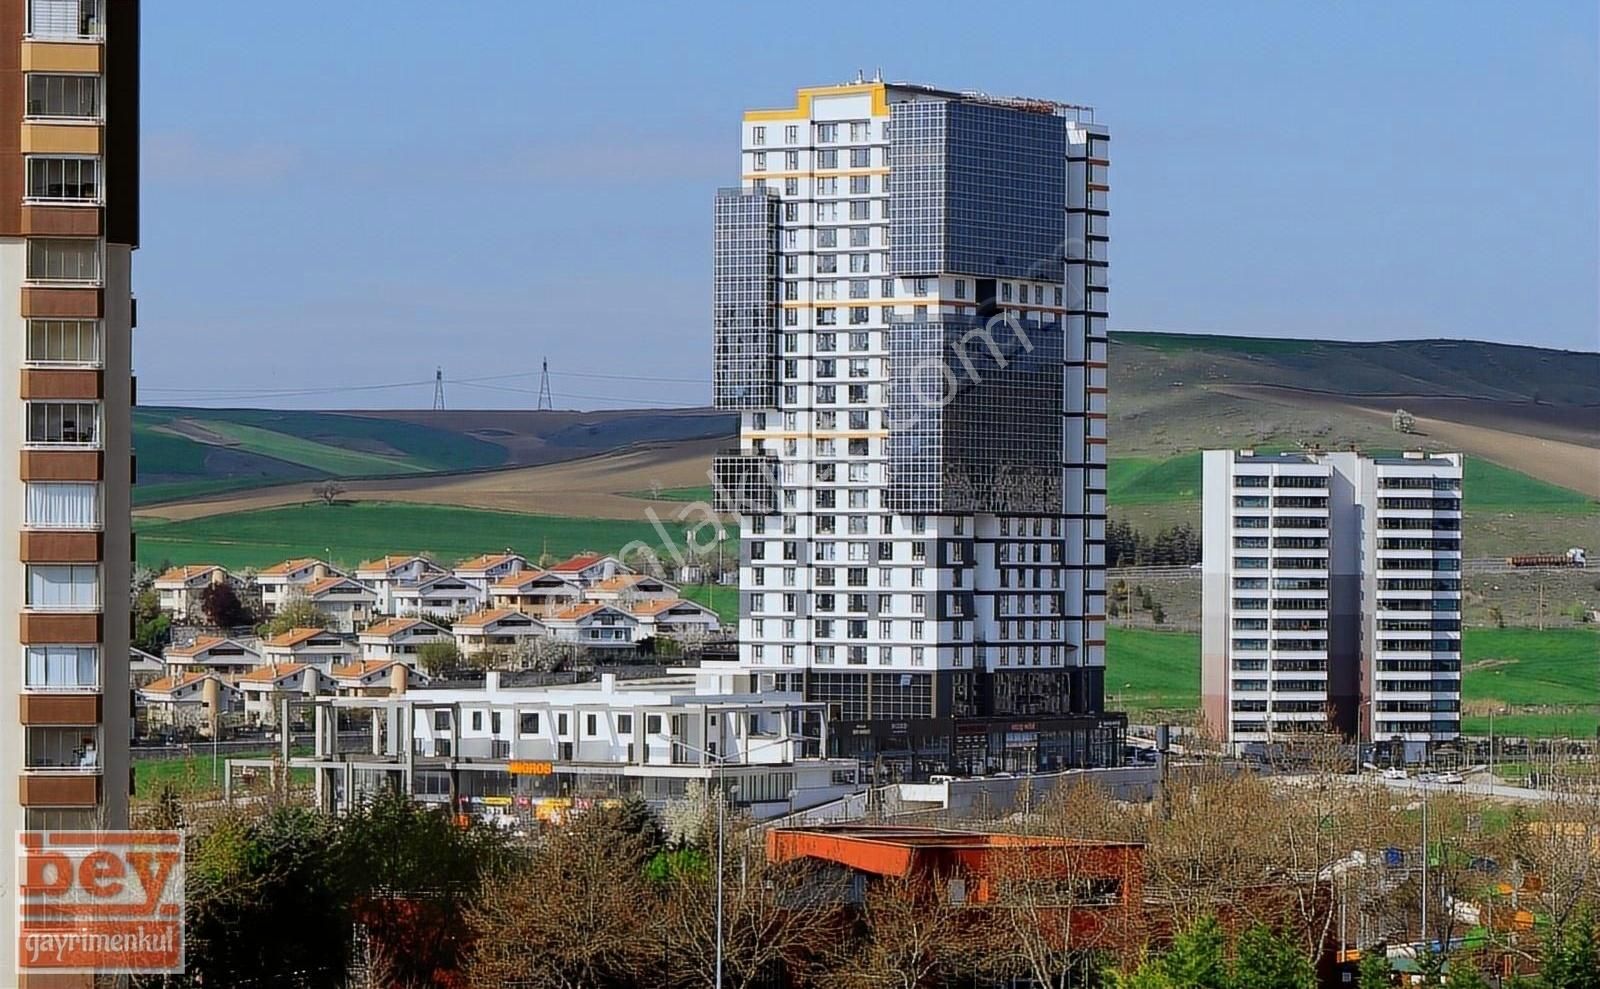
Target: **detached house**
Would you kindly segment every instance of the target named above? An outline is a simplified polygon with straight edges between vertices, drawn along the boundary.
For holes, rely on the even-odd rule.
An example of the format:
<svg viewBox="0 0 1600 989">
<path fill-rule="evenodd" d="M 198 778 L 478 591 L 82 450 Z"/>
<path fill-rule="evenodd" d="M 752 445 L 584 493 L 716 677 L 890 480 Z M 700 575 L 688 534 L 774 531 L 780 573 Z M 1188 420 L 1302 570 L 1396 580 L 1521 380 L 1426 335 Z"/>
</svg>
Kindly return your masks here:
<svg viewBox="0 0 1600 989">
<path fill-rule="evenodd" d="M 525 557 L 507 550 L 503 553 L 482 555 L 459 563 L 451 570 L 454 576 L 477 591 L 477 602 L 479 607 L 487 605 L 489 587 L 499 580 L 530 569 L 530 564 Z"/>
<path fill-rule="evenodd" d="M 551 572 L 571 577 L 586 588 L 621 574 L 631 574 L 636 572 L 615 557 L 597 554 L 583 554 L 546 568 Z"/>
<path fill-rule="evenodd" d="M 671 638 L 695 634 L 713 635 L 721 631 L 720 617 L 709 608 L 693 601 L 673 598 L 640 600 L 629 605 L 627 610 L 639 623 L 638 638 L 657 637 Z"/>
<path fill-rule="evenodd" d="M 366 662 L 399 661 L 415 666 L 420 647 L 431 642 L 452 642 L 451 632 L 430 622 L 414 618 L 390 618 L 369 626 L 358 635 L 361 660 Z"/>
<path fill-rule="evenodd" d="M 334 666 L 349 663 L 355 659 L 356 647 L 344 637 L 323 628 L 296 628 L 264 641 L 262 645 L 262 659 L 265 664 L 280 666 L 298 664 L 312 666 L 325 673 Z"/>
<path fill-rule="evenodd" d="M 152 728 L 173 728 L 194 727 L 209 730 L 213 722 L 243 710 L 243 692 L 213 672 L 189 672 L 159 678 L 139 689 L 136 696 L 143 711 L 145 724 Z"/>
<path fill-rule="evenodd" d="M 511 609 L 534 615 L 542 615 L 565 609 L 584 600 L 584 589 L 578 578 L 572 575 L 540 570 L 528 570 L 501 579 L 489 588 L 489 607 L 497 609 Z"/>
<path fill-rule="evenodd" d="M 395 660 L 362 661 L 333 668 L 332 676 L 336 692 L 339 696 L 378 697 L 398 696 L 410 689 L 427 685 L 430 679 L 422 672 L 405 663 Z"/>
<path fill-rule="evenodd" d="M 445 575 L 444 569 L 419 555 L 387 555 L 375 560 L 365 561 L 357 566 L 354 577 L 378 595 L 378 610 L 385 614 L 395 614 L 395 589 L 413 587 L 428 579 Z"/>
<path fill-rule="evenodd" d="M 637 601 L 677 599 L 681 594 L 678 587 L 658 578 L 645 574 L 632 573 L 618 575 L 598 582 L 587 588 L 585 595 L 586 600 L 616 603 L 625 606 Z"/>
<path fill-rule="evenodd" d="M 278 724 L 281 702 L 287 698 L 305 699 L 330 694 L 333 689 L 333 680 L 327 672 L 307 664 L 291 662 L 264 666 L 242 677 L 236 682 L 244 697 L 244 711 L 247 718 L 259 724 Z"/>
<path fill-rule="evenodd" d="M 254 646 L 236 639 L 213 636 L 199 636 L 186 645 L 171 645 L 166 648 L 164 658 L 170 673 L 212 671 L 224 674 L 242 673 L 259 665 L 262 659 L 261 651 Z"/>
<path fill-rule="evenodd" d="M 470 613 L 482 607 L 483 601 L 477 588 L 452 574 L 440 574 L 423 580 L 415 585 L 395 587 L 392 593 L 392 613 L 398 616 L 419 616 L 427 614 L 458 615 Z"/>
<path fill-rule="evenodd" d="M 453 632 L 459 651 L 465 656 L 485 651 L 511 652 L 525 638 L 546 636 L 549 632 L 543 623 L 528 615 L 508 609 L 488 609 L 463 617 L 454 623 Z"/>
<path fill-rule="evenodd" d="M 333 631 L 354 632 L 371 621 L 379 596 L 362 584 L 348 577 L 331 576 L 307 584 L 301 589 L 306 599 L 327 617 Z"/>
<path fill-rule="evenodd" d="M 553 638 L 589 648 L 632 648 L 640 625 L 635 617 L 622 609 L 600 602 L 587 602 L 561 610 L 547 616 L 543 619 Z"/>
<path fill-rule="evenodd" d="M 285 561 L 259 571 L 256 576 L 256 584 L 260 591 L 263 611 L 268 615 L 275 613 L 296 589 L 330 577 L 348 575 L 322 560 L 313 558 L 300 558 Z"/>
<path fill-rule="evenodd" d="M 153 583 L 153 589 L 157 592 L 159 608 L 165 613 L 180 620 L 202 615 L 202 598 L 206 590 L 214 584 L 228 582 L 231 578 L 227 570 L 217 565 L 190 565 L 176 567 L 161 574 Z"/>
</svg>

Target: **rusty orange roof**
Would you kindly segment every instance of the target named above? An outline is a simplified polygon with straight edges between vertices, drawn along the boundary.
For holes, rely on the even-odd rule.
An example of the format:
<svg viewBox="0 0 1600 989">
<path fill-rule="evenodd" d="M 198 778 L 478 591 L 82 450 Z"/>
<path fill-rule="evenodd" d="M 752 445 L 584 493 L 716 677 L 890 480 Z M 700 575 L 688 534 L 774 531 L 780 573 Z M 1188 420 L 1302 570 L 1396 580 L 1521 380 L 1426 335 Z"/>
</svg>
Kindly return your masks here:
<svg viewBox="0 0 1600 989">
<path fill-rule="evenodd" d="M 156 579 L 156 583 L 185 582 L 192 578 L 209 574 L 214 571 L 224 569 L 217 565 L 203 564 L 174 567 L 164 572 Z"/>
<path fill-rule="evenodd" d="M 642 582 L 657 579 L 645 574 L 620 574 L 595 583 L 594 589 L 604 591 L 621 591 Z"/>
<path fill-rule="evenodd" d="M 361 562 L 356 569 L 360 571 L 372 571 L 376 570 L 387 571 L 401 567 L 413 562 L 419 561 L 430 567 L 436 566 L 419 555 L 413 554 L 409 555 L 393 554 L 376 559 Z"/>
<path fill-rule="evenodd" d="M 405 665 L 398 660 L 390 659 L 386 660 L 378 660 L 360 661 L 332 668 L 332 675 L 338 679 L 358 679 L 397 665 Z"/>
<path fill-rule="evenodd" d="M 462 562 L 455 566 L 455 571 L 484 571 L 514 559 L 519 559 L 520 555 L 508 550 L 507 552 L 484 554 Z"/>
<path fill-rule="evenodd" d="M 258 571 L 258 576 L 281 576 L 308 567 L 320 564 L 328 566 L 325 562 L 317 558 L 297 558 L 284 561 Z"/>
<path fill-rule="evenodd" d="M 564 609 L 555 613 L 550 617 L 554 620 L 569 621 L 580 620 L 600 610 L 610 607 L 606 602 L 584 602 Z"/>
<path fill-rule="evenodd" d="M 226 638 L 214 636 L 197 636 L 190 644 L 183 646 L 170 646 L 165 651 L 167 656 L 191 656 L 217 645 L 226 642 Z"/>
<path fill-rule="evenodd" d="M 142 690 L 154 693 L 169 693 L 184 688 L 209 677 L 214 677 L 215 673 L 193 672 L 172 676 L 167 676 L 151 681 Z"/>
<path fill-rule="evenodd" d="M 264 645 L 276 647 L 293 647 L 299 645 L 316 636 L 328 634 L 327 630 L 322 628 L 295 628 L 265 641 Z"/>
<path fill-rule="evenodd" d="M 553 565 L 549 569 L 556 572 L 573 572 L 580 571 L 599 562 L 603 561 L 606 557 L 600 554 L 588 553 L 590 554 L 580 554 L 560 563 Z"/>
<path fill-rule="evenodd" d="M 698 602 L 679 598 L 653 599 L 634 602 L 626 609 L 634 614 L 645 615 L 654 615 L 681 605 L 690 605 L 703 612 L 715 614 L 711 610 Z"/>
<path fill-rule="evenodd" d="M 290 662 L 271 664 L 257 668 L 243 675 L 239 678 L 241 682 L 262 683 L 271 683 L 283 677 L 296 674 L 307 668 L 307 664 Z"/>
<path fill-rule="evenodd" d="M 503 589 L 512 589 L 520 587 L 546 576 L 551 576 L 550 572 L 542 569 L 534 568 L 501 577 L 494 582 L 493 587 Z"/>
<path fill-rule="evenodd" d="M 482 627 L 493 622 L 515 615 L 523 615 L 522 612 L 509 608 L 488 608 L 457 619 L 454 623 L 454 627 L 458 629 L 463 626 Z"/>
<path fill-rule="evenodd" d="M 369 626 L 359 634 L 364 637 L 368 636 L 388 638 L 398 634 L 417 625 L 427 625 L 435 628 L 439 628 L 429 622 L 414 618 L 386 618 Z"/>
<path fill-rule="evenodd" d="M 347 583 L 357 584 L 357 582 L 342 576 L 331 576 L 309 583 L 302 589 L 307 596 L 313 596 L 340 584 Z"/>
</svg>

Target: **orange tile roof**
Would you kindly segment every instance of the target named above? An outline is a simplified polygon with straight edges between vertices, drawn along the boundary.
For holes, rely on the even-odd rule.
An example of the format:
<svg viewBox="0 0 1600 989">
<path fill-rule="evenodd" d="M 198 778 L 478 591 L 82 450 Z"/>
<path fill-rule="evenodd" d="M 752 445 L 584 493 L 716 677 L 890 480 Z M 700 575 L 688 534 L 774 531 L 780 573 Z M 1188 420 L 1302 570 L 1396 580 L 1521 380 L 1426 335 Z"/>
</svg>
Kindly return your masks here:
<svg viewBox="0 0 1600 989">
<path fill-rule="evenodd" d="M 550 576 L 550 571 L 534 568 L 534 570 L 524 570 L 520 573 L 509 573 L 493 583 L 490 587 L 499 587 L 506 590 L 532 583 L 543 576 Z"/>
<path fill-rule="evenodd" d="M 585 602 L 567 608 L 555 613 L 551 617 L 556 620 L 568 621 L 579 620 L 609 606 L 605 603 L 599 602 Z"/>
<path fill-rule="evenodd" d="M 558 572 L 573 572 L 582 570 L 606 559 L 604 555 L 590 553 L 592 554 L 580 554 L 560 563 L 553 565 L 550 570 Z"/>
<path fill-rule="evenodd" d="M 297 663 L 279 663 L 260 667 L 245 674 L 239 678 L 241 682 L 264 683 L 271 683 L 283 677 L 296 674 L 307 668 L 307 664 Z"/>
<path fill-rule="evenodd" d="M 454 623 L 454 628 L 465 626 L 480 627 L 513 615 L 523 614 L 515 609 L 507 608 L 488 608 L 457 619 Z"/>
<path fill-rule="evenodd" d="M 621 591 L 644 581 L 656 579 L 644 574 L 620 574 L 595 583 L 594 589 L 605 591 Z"/>
<path fill-rule="evenodd" d="M 213 636 L 198 636 L 187 646 L 171 646 L 166 649 L 166 656 L 191 656 L 222 643 L 228 640 L 221 637 Z"/>
<path fill-rule="evenodd" d="M 358 679 L 396 665 L 405 665 L 398 660 L 391 659 L 387 660 L 378 660 L 360 661 L 332 668 L 332 675 L 338 679 Z"/>
<path fill-rule="evenodd" d="M 370 636 L 388 638 L 417 625 L 427 625 L 434 628 L 439 628 L 429 622 L 413 618 L 387 618 L 369 626 L 361 632 L 361 636 Z"/>
<path fill-rule="evenodd" d="M 629 606 L 628 610 L 635 614 L 652 615 L 686 604 L 691 605 L 700 610 L 709 613 L 710 609 L 698 603 L 679 598 L 655 599 L 635 602 Z"/>
<path fill-rule="evenodd" d="M 486 570 L 511 560 L 520 558 L 520 554 L 508 552 L 484 554 L 457 564 L 454 569 L 458 571 L 465 571 Z"/>
<path fill-rule="evenodd" d="M 167 676 L 151 681 L 142 690 L 154 693 L 168 693 L 189 686 L 198 681 L 215 675 L 210 673 L 198 672 L 193 672 L 172 676 Z"/>
<path fill-rule="evenodd" d="M 202 564 L 175 567 L 163 573 L 155 581 L 159 583 L 170 582 L 185 582 L 191 578 L 204 575 L 223 568 L 217 565 Z"/>
<path fill-rule="evenodd" d="M 295 628 L 265 641 L 264 645 L 276 647 L 293 647 L 319 635 L 328 634 L 327 630 L 322 628 Z"/>
<path fill-rule="evenodd" d="M 415 561 L 420 561 L 430 567 L 436 566 L 420 556 L 414 554 L 410 555 L 386 555 L 380 558 L 361 562 L 356 569 L 362 571 L 382 570 L 386 571 L 404 566 Z"/>
<path fill-rule="evenodd" d="M 297 558 L 284 561 L 258 571 L 258 576 L 275 576 L 284 575 L 301 569 L 319 564 L 328 565 L 316 558 Z"/>
<path fill-rule="evenodd" d="M 343 583 L 357 583 L 349 578 L 340 576 L 330 576 L 307 584 L 302 591 L 309 597 Z"/>
</svg>

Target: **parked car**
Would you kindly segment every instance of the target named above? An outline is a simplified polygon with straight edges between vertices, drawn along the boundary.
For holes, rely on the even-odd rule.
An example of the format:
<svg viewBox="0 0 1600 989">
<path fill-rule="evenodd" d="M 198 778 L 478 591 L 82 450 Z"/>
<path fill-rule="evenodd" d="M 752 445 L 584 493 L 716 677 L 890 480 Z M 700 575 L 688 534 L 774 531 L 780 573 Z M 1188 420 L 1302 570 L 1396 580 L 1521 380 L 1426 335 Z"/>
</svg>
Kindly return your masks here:
<svg viewBox="0 0 1600 989">
<path fill-rule="evenodd" d="M 1407 771 L 1402 768 L 1396 767 L 1390 767 L 1382 771 L 1381 775 L 1384 780 L 1406 780 L 1408 777 Z"/>
<path fill-rule="evenodd" d="M 1465 781 L 1463 776 L 1455 772 L 1445 772 L 1437 776 L 1436 781 L 1441 784 L 1452 785 L 1463 785 Z"/>
</svg>

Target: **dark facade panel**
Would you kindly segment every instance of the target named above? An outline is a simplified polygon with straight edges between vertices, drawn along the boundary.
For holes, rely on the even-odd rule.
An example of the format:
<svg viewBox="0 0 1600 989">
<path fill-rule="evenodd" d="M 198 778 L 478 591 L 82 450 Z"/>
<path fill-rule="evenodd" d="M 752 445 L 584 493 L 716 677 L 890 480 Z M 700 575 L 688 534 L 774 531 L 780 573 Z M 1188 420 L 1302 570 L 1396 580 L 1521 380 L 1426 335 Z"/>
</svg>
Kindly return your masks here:
<svg viewBox="0 0 1600 989">
<path fill-rule="evenodd" d="M 777 460 L 774 456 L 737 453 L 725 453 L 713 457 L 713 475 L 714 479 L 713 508 L 715 512 L 745 515 L 769 515 L 777 512 Z"/>
<path fill-rule="evenodd" d="M 766 409 L 777 405 L 778 307 L 778 199 L 763 190 L 723 189 L 716 194 L 714 208 L 713 303 L 714 355 L 714 406 L 720 409 Z"/>
<path fill-rule="evenodd" d="M 948 320 L 898 323 L 888 331 L 891 372 L 889 385 L 888 504 L 893 510 L 908 513 L 980 513 L 1050 515 L 1063 513 L 1063 352 L 1060 331 L 998 320 L 983 324 Z"/>
<path fill-rule="evenodd" d="M 106 7 L 106 119 L 104 142 L 106 201 L 105 234 L 107 242 L 138 247 L 140 235 L 140 39 L 141 23 L 140 0 L 112 0 Z"/>
<path fill-rule="evenodd" d="M 982 277 L 1059 280 L 1064 265 L 1066 136 L 1065 119 L 1052 114 L 966 101 L 910 101 L 893 105 L 890 156 L 894 182 L 891 192 L 891 269 L 902 277 L 955 272 Z"/>
</svg>

